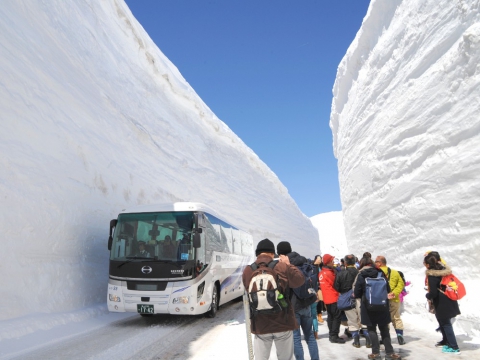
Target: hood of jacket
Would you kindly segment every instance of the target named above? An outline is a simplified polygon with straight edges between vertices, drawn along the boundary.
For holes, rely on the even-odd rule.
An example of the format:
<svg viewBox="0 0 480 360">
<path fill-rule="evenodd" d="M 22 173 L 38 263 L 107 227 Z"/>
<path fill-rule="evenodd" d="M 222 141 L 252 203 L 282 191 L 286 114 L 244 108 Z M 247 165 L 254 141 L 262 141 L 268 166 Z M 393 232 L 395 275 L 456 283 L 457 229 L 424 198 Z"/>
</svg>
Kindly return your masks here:
<svg viewBox="0 0 480 360">
<path fill-rule="evenodd" d="M 364 278 L 368 278 L 366 277 L 372 278 L 376 278 L 379 270 L 377 268 L 368 266 L 370 267 L 364 267 L 364 268 L 360 270 L 360 272 Z"/>
<path fill-rule="evenodd" d="M 288 254 L 287 255 L 291 264 L 296 266 L 300 266 L 307 262 L 307 259 L 299 254 L 295 252 L 292 252 Z"/>
<path fill-rule="evenodd" d="M 426 273 L 426 276 L 430 276 L 441 277 L 448 275 L 450 275 L 452 272 L 451 268 L 448 265 L 444 264 L 446 265 L 441 264 L 444 266 L 444 269 L 439 270 L 431 269 L 427 269 L 425 273 Z"/>
</svg>

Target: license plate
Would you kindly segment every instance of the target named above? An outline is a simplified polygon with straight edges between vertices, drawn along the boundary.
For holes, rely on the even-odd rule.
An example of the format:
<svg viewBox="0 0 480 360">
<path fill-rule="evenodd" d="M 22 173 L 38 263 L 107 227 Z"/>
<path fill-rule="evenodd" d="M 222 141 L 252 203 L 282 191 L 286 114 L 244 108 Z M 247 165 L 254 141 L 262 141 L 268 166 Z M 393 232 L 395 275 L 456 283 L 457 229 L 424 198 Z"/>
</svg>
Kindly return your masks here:
<svg viewBox="0 0 480 360">
<path fill-rule="evenodd" d="M 154 314 L 154 305 L 147 305 L 137 304 L 137 312 L 141 314 Z"/>
</svg>

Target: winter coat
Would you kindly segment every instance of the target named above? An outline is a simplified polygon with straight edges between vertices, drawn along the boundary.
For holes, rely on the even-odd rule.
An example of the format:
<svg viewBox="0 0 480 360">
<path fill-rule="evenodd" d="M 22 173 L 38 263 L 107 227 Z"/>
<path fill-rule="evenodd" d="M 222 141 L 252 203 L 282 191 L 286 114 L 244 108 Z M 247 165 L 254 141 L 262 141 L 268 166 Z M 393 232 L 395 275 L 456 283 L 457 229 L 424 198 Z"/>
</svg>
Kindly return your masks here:
<svg viewBox="0 0 480 360">
<path fill-rule="evenodd" d="M 338 291 L 334 287 L 335 276 L 338 276 L 337 271 L 332 268 L 327 267 L 329 266 L 324 266 L 321 271 L 319 277 L 319 281 L 322 292 L 323 298 L 323 302 L 327 305 L 337 302 L 339 295 Z"/>
<path fill-rule="evenodd" d="M 258 314 L 252 319 L 251 317 L 251 332 L 254 334 L 265 334 L 289 331 L 296 329 L 300 326 L 296 323 L 295 315 L 292 304 L 289 301 L 289 305 L 287 309 L 275 314 Z M 305 278 L 303 274 L 296 266 L 286 264 L 282 262 L 278 262 L 274 269 L 279 277 L 280 286 L 291 288 L 295 288 L 300 286 L 305 282 Z M 242 279 L 245 289 L 248 289 L 250 281 L 252 277 L 253 271 L 250 266 L 246 266 L 242 275 Z M 254 262 L 258 264 L 262 262 L 267 264 L 273 259 L 267 255 L 260 254 Z"/>
<path fill-rule="evenodd" d="M 361 299 L 361 324 L 368 326 L 383 326 L 388 324 L 391 322 L 391 318 L 390 314 L 389 307 L 382 311 L 370 311 L 366 309 L 365 302 L 365 293 L 366 285 L 365 278 L 376 278 L 379 271 L 384 278 L 385 276 L 382 271 L 371 266 L 367 266 L 360 270 L 355 284 L 354 293 L 355 297 Z M 387 280 L 387 290 L 389 294 L 391 291 Z"/>
<path fill-rule="evenodd" d="M 334 286 L 335 290 L 342 294 L 352 289 L 353 283 L 359 271 L 356 267 L 352 265 L 353 266 L 347 266 L 346 269 L 337 274 L 335 279 Z"/>
<path fill-rule="evenodd" d="M 286 255 L 290 258 L 289 259 L 290 263 L 295 266 L 300 266 L 307 262 L 307 259 L 304 257 L 295 252 L 292 252 Z M 300 302 L 293 291 L 291 291 L 290 294 L 290 298 L 295 312 L 296 312 L 305 308 Z M 313 289 L 316 291 L 319 289 Z M 316 268 L 315 266 L 312 267 Z M 310 307 L 310 305 L 307 306 Z"/>
<path fill-rule="evenodd" d="M 430 269 L 426 270 L 426 274 L 428 283 L 428 292 L 426 295 L 427 299 L 432 300 L 435 310 L 437 319 L 450 319 L 460 314 L 458 302 L 449 298 L 438 290 L 440 287 L 442 291 L 445 291 L 445 286 L 440 284 L 443 276 L 449 275 L 453 272 L 447 264 L 443 269 L 439 270 Z"/>
<path fill-rule="evenodd" d="M 389 268 L 386 266 L 379 267 L 384 273 L 388 280 L 391 290 L 395 295 L 395 299 L 391 299 L 388 301 L 395 302 L 400 302 L 399 294 L 403 291 L 405 285 L 399 273 L 395 270 L 390 268 L 390 276 L 388 274 L 388 270 Z"/>
</svg>

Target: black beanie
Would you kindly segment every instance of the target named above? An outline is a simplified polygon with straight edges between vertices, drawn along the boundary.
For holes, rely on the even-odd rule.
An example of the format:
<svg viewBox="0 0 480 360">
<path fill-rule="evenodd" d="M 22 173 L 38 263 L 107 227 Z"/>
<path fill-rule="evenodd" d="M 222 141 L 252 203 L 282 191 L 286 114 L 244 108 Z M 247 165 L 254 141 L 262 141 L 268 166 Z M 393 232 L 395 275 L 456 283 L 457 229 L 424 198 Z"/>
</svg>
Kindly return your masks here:
<svg viewBox="0 0 480 360">
<path fill-rule="evenodd" d="M 289 242 L 285 241 L 281 241 L 283 242 L 279 242 L 277 246 L 277 253 L 280 255 L 286 255 L 292 252 L 291 246 Z"/>
<path fill-rule="evenodd" d="M 260 253 L 271 253 L 275 254 L 275 247 L 272 241 L 271 241 L 267 238 L 262 240 L 258 243 L 255 253 L 257 257 Z"/>
</svg>

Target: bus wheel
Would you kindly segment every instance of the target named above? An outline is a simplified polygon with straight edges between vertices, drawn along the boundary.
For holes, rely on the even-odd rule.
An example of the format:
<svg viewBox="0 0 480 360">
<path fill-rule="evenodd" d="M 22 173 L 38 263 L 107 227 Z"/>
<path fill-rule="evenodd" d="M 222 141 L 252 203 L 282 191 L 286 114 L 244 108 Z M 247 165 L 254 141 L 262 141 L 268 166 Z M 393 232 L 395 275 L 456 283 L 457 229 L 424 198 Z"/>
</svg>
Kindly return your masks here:
<svg viewBox="0 0 480 360">
<path fill-rule="evenodd" d="M 218 294 L 218 290 L 216 285 L 214 284 L 212 292 L 212 301 L 210 310 L 206 313 L 206 316 L 210 318 L 214 318 L 216 315 L 218 308 L 218 301 L 219 303 Z"/>
</svg>

